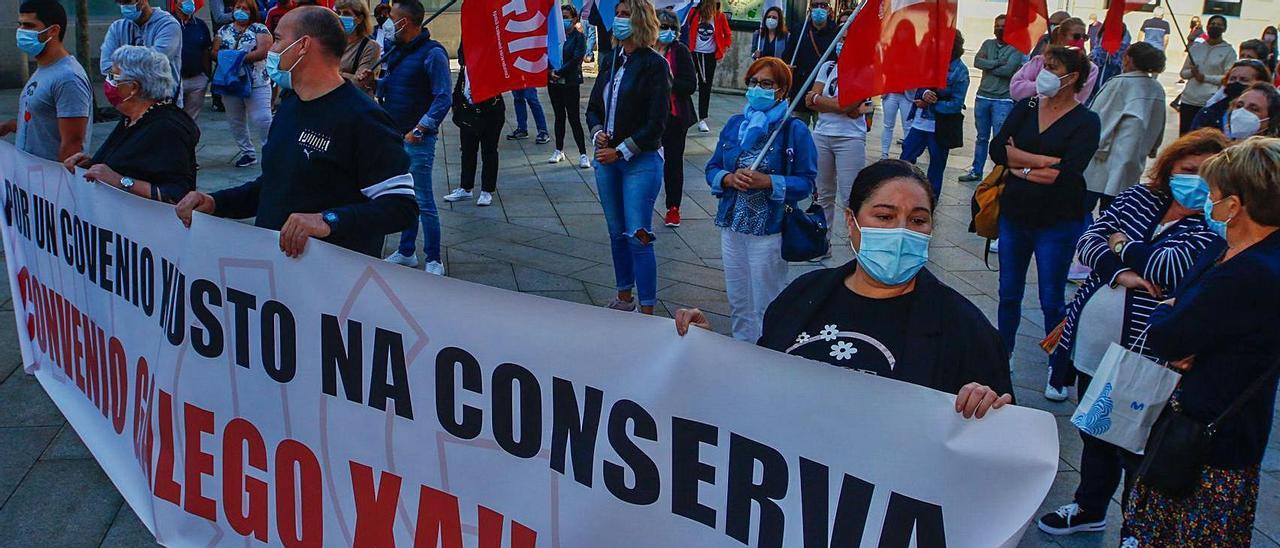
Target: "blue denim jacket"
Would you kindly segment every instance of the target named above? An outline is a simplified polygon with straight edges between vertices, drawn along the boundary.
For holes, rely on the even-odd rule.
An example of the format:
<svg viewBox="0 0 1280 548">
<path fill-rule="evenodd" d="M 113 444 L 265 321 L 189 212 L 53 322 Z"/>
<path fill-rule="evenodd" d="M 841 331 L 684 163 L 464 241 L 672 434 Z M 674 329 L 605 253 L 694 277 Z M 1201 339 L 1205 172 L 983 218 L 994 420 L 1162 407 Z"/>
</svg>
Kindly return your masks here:
<svg viewBox="0 0 1280 548">
<path fill-rule="evenodd" d="M 948 69 L 947 82 L 946 88 L 935 90 L 938 96 L 938 101 L 921 112 L 922 116 L 926 119 L 933 119 L 935 112 L 945 114 L 958 114 L 964 109 L 964 102 L 970 83 L 969 69 L 959 58 L 951 62 Z M 916 91 L 916 98 L 926 90 L 922 88 Z"/>
<path fill-rule="evenodd" d="M 767 234 L 780 233 L 785 203 L 795 203 L 809 196 L 812 191 L 816 174 L 816 149 L 809 130 L 804 123 L 789 118 L 781 123 L 787 124 L 784 130 L 787 135 L 779 134 L 768 150 L 765 158 L 760 165 L 760 171 L 771 175 L 773 187 L 768 210 Z M 737 169 L 738 158 L 743 152 L 738 139 L 740 125 L 745 122 L 745 117 L 739 113 L 728 120 L 721 132 L 715 149 L 705 168 L 706 178 L 713 195 L 720 199 L 715 220 L 718 226 L 726 223 L 739 193 L 736 189 L 722 187 L 721 182 L 724 177 Z M 790 174 L 784 175 L 778 173 L 786 163 L 790 163 Z"/>
</svg>

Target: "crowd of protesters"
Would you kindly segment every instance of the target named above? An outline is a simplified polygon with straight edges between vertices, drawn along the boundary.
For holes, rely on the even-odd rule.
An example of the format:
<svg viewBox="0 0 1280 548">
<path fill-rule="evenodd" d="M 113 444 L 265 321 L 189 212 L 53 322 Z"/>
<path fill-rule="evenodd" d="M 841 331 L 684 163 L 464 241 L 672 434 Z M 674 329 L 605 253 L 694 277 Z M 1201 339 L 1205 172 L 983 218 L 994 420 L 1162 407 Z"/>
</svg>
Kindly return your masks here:
<svg viewBox="0 0 1280 548">
<path fill-rule="evenodd" d="M 592 169 L 606 224 L 617 291 L 609 309 L 654 314 L 659 274 L 653 211 L 663 193 L 666 227 L 680 227 L 688 131 L 718 132 L 703 178 L 714 198 L 732 337 L 778 351 L 953 393 L 958 414 L 980 418 L 1013 400 L 1010 367 L 1024 322 L 1022 306 L 1032 257 L 1048 362 L 1044 398 L 1084 397 L 1114 345 L 1183 374 L 1171 408 L 1214 429 L 1190 495 L 1174 496 L 1143 476 L 1147 458 L 1081 430 L 1080 483 L 1071 501 L 1038 520 L 1039 529 L 1058 536 L 1105 529 L 1111 497 L 1122 484 L 1124 546 L 1248 545 L 1257 505 L 1259 470 L 1271 428 L 1280 345 L 1270 331 L 1280 312 L 1280 97 L 1276 89 L 1276 28 L 1234 47 L 1227 39 L 1228 18 L 1191 19 L 1174 107 L 1156 77 L 1165 71 L 1171 39 L 1181 41 L 1159 9 L 1112 52 L 1102 47 L 1103 24 L 1058 12 L 1029 56 L 1005 42 L 1005 16 L 997 17 L 972 60 L 981 78 L 970 103 L 964 36 L 955 32 L 944 87 L 907 90 L 842 103 L 838 65 L 826 50 L 842 51 L 849 12 L 835 13 L 827 0 L 813 0 L 802 20 L 788 22 L 781 8 L 766 9 L 750 42 L 750 67 L 733 77 L 747 89 L 740 112 L 718 121 L 709 108 L 716 73 L 734 38 L 717 0 L 705 0 L 683 15 L 642 0 L 619 0 L 608 29 L 593 7 L 562 6 L 563 59 L 547 76 L 554 128 L 548 128 L 536 87 L 510 92 L 517 123 L 506 140 L 527 140 L 532 113 L 535 146 L 555 142 L 549 164 L 564 162 L 566 133 L 574 140 L 578 169 Z M 280 250 L 296 258 L 313 238 L 381 258 L 386 235 L 401 235 L 387 262 L 417 268 L 432 274 L 446 274 L 432 177 L 439 137 L 447 116 L 460 133 L 462 175 L 443 201 L 489 206 L 495 199 L 507 101 L 501 95 L 476 102 L 461 45 L 455 75 L 445 47 L 431 37 L 420 0 L 315 2 L 311 0 L 210 0 L 210 24 L 200 18 L 194 0 L 173 1 L 167 11 L 144 0 L 116 0 L 120 13 L 101 44 L 102 91 L 121 119 L 102 143 L 92 149 L 93 92 L 87 72 L 66 48 L 67 14 L 57 0 L 24 0 L 18 9 L 17 47 L 37 65 L 19 97 L 18 118 L 0 125 L 0 136 L 15 132 L 18 149 L 83 170 L 84 179 L 172 205 L 188 227 L 196 211 L 279 230 Z M 997 325 L 927 267 L 949 151 L 964 146 L 966 104 L 973 104 L 974 157 L 958 181 L 999 185 L 997 238 L 985 244 L 1000 257 Z M 201 112 L 211 92 L 237 146 L 236 168 L 261 164 L 261 174 L 239 186 L 206 194 L 197 183 Z M 851 245 L 855 260 L 789 280 L 787 255 L 801 201 L 812 199 L 825 231 L 811 260 L 829 259 L 832 245 Z M 675 313 L 677 333 L 710 325 L 708 315 L 695 308 Z M 868 164 L 867 139 L 880 130 L 880 160 Z M 1177 116 L 1179 139 L 1163 143 L 1166 116 Z M 583 64 L 596 62 L 597 77 L 586 81 Z M 927 175 L 913 165 L 928 152 Z M 1068 279 L 1082 282 L 1069 301 Z"/>
</svg>

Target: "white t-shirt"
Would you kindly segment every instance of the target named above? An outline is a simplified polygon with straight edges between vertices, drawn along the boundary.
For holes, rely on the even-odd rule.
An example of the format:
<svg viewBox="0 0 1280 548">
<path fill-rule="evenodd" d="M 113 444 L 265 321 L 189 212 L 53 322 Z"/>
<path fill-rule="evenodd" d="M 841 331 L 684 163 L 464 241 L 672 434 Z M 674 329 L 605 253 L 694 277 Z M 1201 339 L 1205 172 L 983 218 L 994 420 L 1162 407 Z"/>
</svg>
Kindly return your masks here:
<svg viewBox="0 0 1280 548">
<path fill-rule="evenodd" d="M 697 37 L 695 45 L 695 52 L 707 54 L 711 54 L 716 52 L 716 45 L 714 35 L 714 21 L 700 21 L 697 31 Z"/>
<path fill-rule="evenodd" d="M 856 137 L 865 139 L 867 131 L 866 120 L 865 116 L 859 116 L 851 117 L 845 114 L 824 112 L 819 114 L 814 133 L 830 137 Z M 824 84 L 823 96 L 833 98 L 838 96 L 838 84 L 837 65 L 835 61 L 827 61 L 820 67 L 816 81 Z"/>
</svg>

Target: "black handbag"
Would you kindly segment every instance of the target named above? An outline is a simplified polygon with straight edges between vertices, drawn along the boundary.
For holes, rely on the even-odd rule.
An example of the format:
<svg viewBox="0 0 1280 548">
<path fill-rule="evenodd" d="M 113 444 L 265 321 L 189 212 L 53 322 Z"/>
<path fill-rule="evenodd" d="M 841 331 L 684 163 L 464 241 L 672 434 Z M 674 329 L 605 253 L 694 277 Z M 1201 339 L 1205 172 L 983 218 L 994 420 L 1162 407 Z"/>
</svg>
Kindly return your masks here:
<svg viewBox="0 0 1280 548">
<path fill-rule="evenodd" d="M 938 113 L 935 108 L 934 112 L 935 122 L 935 137 L 940 145 L 948 149 L 960 148 L 963 144 L 964 113 L 947 114 Z"/>
<path fill-rule="evenodd" d="M 811 260 L 826 254 L 828 246 L 827 234 L 828 230 L 824 212 L 815 201 L 808 209 L 801 210 L 797 202 L 786 202 L 784 208 L 781 228 L 782 248 L 782 258 L 789 262 L 802 262 Z M 794 151 L 789 147 L 789 134 L 786 130 L 786 125 L 793 122 L 789 117 L 779 130 L 782 141 L 780 145 L 784 152 L 784 163 L 781 174 L 788 176 L 791 172 L 791 159 Z"/>
<path fill-rule="evenodd" d="M 1172 498 L 1184 498 L 1194 494 L 1200 484 L 1203 467 L 1208 457 L 1213 439 L 1220 425 L 1236 413 L 1263 388 L 1280 369 L 1280 359 L 1269 370 L 1257 379 L 1211 422 L 1206 424 L 1183 413 L 1176 398 L 1171 400 L 1153 426 L 1144 451 L 1144 456 L 1137 473 L 1137 481 Z"/>
</svg>

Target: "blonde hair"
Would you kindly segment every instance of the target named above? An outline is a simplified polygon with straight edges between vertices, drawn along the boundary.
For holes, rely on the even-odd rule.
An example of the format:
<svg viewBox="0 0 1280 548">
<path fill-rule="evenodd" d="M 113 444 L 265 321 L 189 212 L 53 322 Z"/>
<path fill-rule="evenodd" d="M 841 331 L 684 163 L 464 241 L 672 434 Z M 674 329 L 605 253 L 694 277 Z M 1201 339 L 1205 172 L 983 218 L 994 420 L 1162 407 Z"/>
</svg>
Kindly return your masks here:
<svg viewBox="0 0 1280 548">
<path fill-rule="evenodd" d="M 361 0 L 338 0 L 334 5 L 333 10 L 336 12 L 341 9 L 348 9 L 356 14 L 356 21 L 355 34 L 360 37 L 368 37 L 373 34 L 374 28 L 371 15 L 367 5 Z"/>
<path fill-rule="evenodd" d="M 655 9 L 649 0 L 621 0 L 619 5 L 626 5 L 630 12 L 632 34 L 628 39 L 639 47 L 652 47 L 656 44 L 659 24 Z M 615 43 L 621 43 L 615 36 Z"/>
<path fill-rule="evenodd" d="M 1252 137 L 1226 149 L 1205 161 L 1200 168 L 1200 174 L 1211 187 L 1216 187 L 1222 197 L 1237 196 L 1247 209 L 1247 214 L 1254 221 L 1267 227 L 1280 227 L 1280 138 L 1262 137 Z"/>
<path fill-rule="evenodd" d="M 696 9 L 701 20 L 714 23 L 714 20 L 721 10 L 718 0 L 703 0 Z"/>
</svg>

